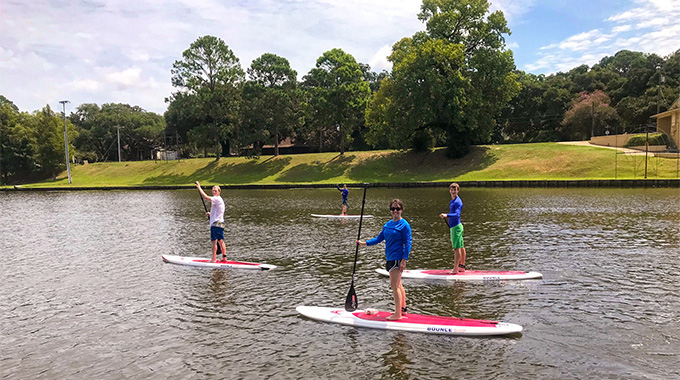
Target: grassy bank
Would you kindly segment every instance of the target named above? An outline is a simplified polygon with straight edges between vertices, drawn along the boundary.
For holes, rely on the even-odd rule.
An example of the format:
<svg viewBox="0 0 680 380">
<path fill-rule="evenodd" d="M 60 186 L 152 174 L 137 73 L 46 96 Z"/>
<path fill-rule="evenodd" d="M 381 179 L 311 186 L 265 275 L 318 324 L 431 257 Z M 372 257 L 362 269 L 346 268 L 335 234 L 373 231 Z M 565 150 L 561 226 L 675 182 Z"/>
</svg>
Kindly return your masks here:
<svg viewBox="0 0 680 380">
<path fill-rule="evenodd" d="M 246 184 L 294 184 L 415 182 L 448 181 L 607 179 L 637 179 L 644 178 L 645 155 L 630 155 L 614 150 L 589 146 L 578 146 L 553 143 L 531 144 L 475 146 L 466 157 L 459 159 L 446 159 L 443 148 L 420 154 L 408 152 L 390 151 L 347 152 L 343 157 L 336 153 L 323 153 L 277 156 L 263 156 L 258 159 L 235 157 L 222 158 L 218 163 L 212 157 L 177 161 L 146 161 L 103 163 L 71 166 L 73 185 L 68 184 L 65 171 L 57 179 L 26 185 L 32 187 L 45 187 L 162 186 L 192 185 L 197 179 L 205 184 L 241 185 Z M 649 156 L 647 163 L 647 178 L 677 178 L 677 160 Z"/>
</svg>

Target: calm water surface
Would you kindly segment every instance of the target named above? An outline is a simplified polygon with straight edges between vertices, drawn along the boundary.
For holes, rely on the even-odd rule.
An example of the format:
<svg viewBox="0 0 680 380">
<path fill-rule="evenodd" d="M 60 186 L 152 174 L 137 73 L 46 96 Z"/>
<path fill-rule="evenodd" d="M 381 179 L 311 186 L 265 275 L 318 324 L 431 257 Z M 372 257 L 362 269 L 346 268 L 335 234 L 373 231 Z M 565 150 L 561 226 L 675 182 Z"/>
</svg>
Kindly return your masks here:
<svg viewBox="0 0 680 380">
<path fill-rule="evenodd" d="M 534 270 L 543 273 L 544 280 L 444 284 L 405 279 L 409 310 L 420 313 L 501 320 L 525 326 L 522 336 L 483 338 L 453 337 L 363 329 L 318 322 L 297 315 L 297 304 L 342 307 L 349 287 L 358 223 L 315 219 L 309 213 L 334 213 L 340 210 L 340 194 L 335 190 L 225 190 L 227 247 L 231 259 L 271 263 L 281 267 L 269 272 L 200 269 L 163 264 L 160 254 L 209 256 L 209 231 L 197 191 L 18 192 L 0 192 L 0 377 L 11 379 L 102 378 L 155 379 L 216 378 L 447 379 L 655 379 L 680 378 L 680 191 L 674 189 L 461 189 L 468 266 L 474 269 Z M 368 189 L 366 211 L 377 218 L 364 220 L 362 238 L 375 237 L 389 217 L 388 202 L 397 196 L 405 201 L 404 217 L 412 224 L 414 241 L 409 268 L 449 268 L 453 261 L 446 224 L 437 216 L 448 209 L 448 190 L 442 189 Z M 384 263 L 383 245 L 360 249 L 355 286 L 361 307 L 392 309 L 389 281 L 373 271 Z M 350 212 L 360 210 L 361 189 L 350 189 Z"/>
</svg>

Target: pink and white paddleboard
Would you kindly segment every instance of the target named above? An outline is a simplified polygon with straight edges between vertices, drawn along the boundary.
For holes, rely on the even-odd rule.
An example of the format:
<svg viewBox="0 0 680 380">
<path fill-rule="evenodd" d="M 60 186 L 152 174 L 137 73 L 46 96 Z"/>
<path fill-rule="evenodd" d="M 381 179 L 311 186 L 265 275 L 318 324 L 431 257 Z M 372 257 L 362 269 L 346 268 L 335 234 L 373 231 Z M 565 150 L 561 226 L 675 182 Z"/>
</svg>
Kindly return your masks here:
<svg viewBox="0 0 680 380">
<path fill-rule="evenodd" d="M 438 316 L 434 316 L 406 313 L 404 317 L 397 321 L 390 321 L 386 319 L 390 312 L 378 310 L 376 314 L 368 314 L 363 310 L 357 310 L 353 312 L 348 312 L 340 308 L 317 307 L 307 306 L 299 306 L 295 309 L 302 315 L 316 320 L 352 326 L 379 329 L 446 335 L 477 336 L 503 335 L 508 334 L 519 333 L 523 330 L 521 325 L 502 322 L 473 319 Z"/>
<path fill-rule="evenodd" d="M 468 270 L 451 275 L 450 270 L 404 270 L 402 273 L 402 278 L 450 281 L 485 281 L 538 279 L 542 278 L 542 274 L 538 272 L 510 271 L 484 271 Z M 376 269 L 376 272 L 385 276 L 389 276 L 389 273 L 384 269 Z"/>
<path fill-rule="evenodd" d="M 268 264 L 246 262 L 232 261 L 220 261 L 212 263 L 210 259 L 204 258 L 186 257 L 167 255 L 162 255 L 163 262 L 174 264 L 208 268 L 227 269 L 248 269 L 267 270 L 276 268 L 276 266 Z"/>
</svg>

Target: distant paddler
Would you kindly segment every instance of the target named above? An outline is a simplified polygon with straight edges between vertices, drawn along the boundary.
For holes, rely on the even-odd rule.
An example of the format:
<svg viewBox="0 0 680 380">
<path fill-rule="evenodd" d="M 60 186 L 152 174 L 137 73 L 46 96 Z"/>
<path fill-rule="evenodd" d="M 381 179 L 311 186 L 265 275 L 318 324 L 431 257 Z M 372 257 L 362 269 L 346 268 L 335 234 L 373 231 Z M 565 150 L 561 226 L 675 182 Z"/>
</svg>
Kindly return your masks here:
<svg viewBox="0 0 680 380">
<path fill-rule="evenodd" d="M 342 188 L 338 185 L 336 185 L 337 189 L 341 192 L 342 198 L 342 210 L 341 215 L 347 215 L 348 201 L 348 197 L 349 191 L 346 184 L 343 184 Z"/>
</svg>

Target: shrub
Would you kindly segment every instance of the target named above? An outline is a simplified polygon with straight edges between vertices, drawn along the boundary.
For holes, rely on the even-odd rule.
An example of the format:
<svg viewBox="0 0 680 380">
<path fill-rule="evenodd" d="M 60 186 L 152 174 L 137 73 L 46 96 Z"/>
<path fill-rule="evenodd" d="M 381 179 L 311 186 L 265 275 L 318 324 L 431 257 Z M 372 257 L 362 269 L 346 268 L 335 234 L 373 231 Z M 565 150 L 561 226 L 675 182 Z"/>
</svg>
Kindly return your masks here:
<svg viewBox="0 0 680 380">
<path fill-rule="evenodd" d="M 639 134 L 634 136 L 630 139 L 628 141 L 623 147 L 640 146 L 644 146 L 646 141 L 648 141 L 650 145 L 661 145 L 668 146 L 669 144 L 668 138 L 664 134 L 660 133 L 650 133 L 648 139 L 646 134 Z"/>
</svg>

